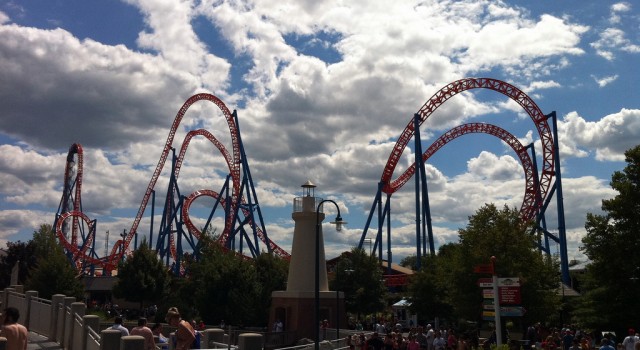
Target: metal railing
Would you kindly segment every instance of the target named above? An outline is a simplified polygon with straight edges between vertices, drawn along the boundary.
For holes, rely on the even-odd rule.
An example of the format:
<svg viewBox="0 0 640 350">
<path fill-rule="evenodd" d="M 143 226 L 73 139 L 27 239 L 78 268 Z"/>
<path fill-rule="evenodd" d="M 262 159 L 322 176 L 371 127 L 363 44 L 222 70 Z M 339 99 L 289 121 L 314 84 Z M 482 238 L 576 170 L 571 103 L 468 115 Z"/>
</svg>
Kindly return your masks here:
<svg viewBox="0 0 640 350">
<path fill-rule="evenodd" d="M 90 326 L 88 329 L 88 334 L 86 344 L 86 350 L 100 350 L 100 342 L 101 338 L 99 334 L 94 331 Z"/>
</svg>

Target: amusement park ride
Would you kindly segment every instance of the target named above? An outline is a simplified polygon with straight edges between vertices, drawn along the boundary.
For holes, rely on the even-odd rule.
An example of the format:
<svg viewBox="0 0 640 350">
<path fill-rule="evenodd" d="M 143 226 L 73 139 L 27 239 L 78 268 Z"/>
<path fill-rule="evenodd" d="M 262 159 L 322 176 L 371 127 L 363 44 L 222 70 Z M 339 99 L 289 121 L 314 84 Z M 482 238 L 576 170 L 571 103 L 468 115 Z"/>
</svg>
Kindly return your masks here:
<svg viewBox="0 0 640 350">
<path fill-rule="evenodd" d="M 239 129 L 237 111 L 230 112 L 224 103 L 214 95 L 203 93 L 192 96 L 186 101 L 176 115 L 163 150 L 130 230 L 115 243 L 111 251 L 98 256 L 95 247 L 96 222 L 82 212 L 81 192 L 83 171 L 83 153 L 81 144 L 73 144 L 69 150 L 65 169 L 63 193 L 54 223 L 55 232 L 67 255 L 78 270 L 85 274 L 110 274 L 130 250 L 131 242 L 137 237 L 138 227 L 151 199 L 150 244 L 153 244 L 155 185 L 170 155 L 171 159 L 170 177 L 155 246 L 161 258 L 176 274 L 180 274 L 183 255 L 187 250 L 198 258 L 202 232 L 190 221 L 189 210 L 193 201 L 202 196 L 211 197 L 215 200 L 203 231 L 207 230 L 216 211 L 224 213 L 225 226 L 217 242 L 224 248 L 235 251 L 248 258 L 254 258 L 261 253 L 260 242 L 265 245 L 267 252 L 288 259 L 289 254 L 268 238 Z M 563 282 L 569 282 L 568 262 L 555 112 L 544 115 L 534 101 L 515 86 L 499 80 L 487 78 L 466 78 L 448 84 L 433 95 L 411 119 L 398 139 L 383 170 L 378 189 L 358 246 L 362 248 L 366 240 L 373 241 L 373 253 L 382 259 L 383 239 L 387 246 L 387 261 L 392 262 L 391 197 L 413 177 L 415 184 L 416 254 L 418 263 L 421 256 L 435 253 L 425 167 L 425 162 L 442 147 L 453 139 L 472 133 L 482 133 L 498 137 L 512 148 L 522 163 L 525 174 L 525 191 L 520 213 L 522 220 L 536 222 L 535 231 L 544 233 L 537 248 L 551 255 L 550 240 L 559 245 L 561 274 Z M 485 123 L 463 124 L 444 133 L 423 152 L 419 128 L 438 107 L 456 94 L 472 89 L 489 89 L 500 93 L 517 102 L 531 118 L 538 132 L 542 151 L 542 170 L 538 172 L 533 144 L 524 146 L 509 132 L 497 126 Z M 224 184 L 220 190 L 202 189 L 187 195 L 181 194 L 178 181 L 181 166 L 191 139 L 196 136 L 205 137 L 217 148 L 227 163 L 228 171 Z M 212 101 L 222 112 L 229 127 L 232 149 L 231 153 L 207 130 L 199 129 L 188 132 L 177 155 L 172 145 L 176 131 L 186 111 L 197 101 Z M 392 179 L 396 164 L 413 136 L 416 161 L 396 179 Z M 545 212 L 555 193 L 557 204 L 558 234 L 549 231 L 546 226 Z M 377 231 L 369 232 L 373 220 L 377 215 Z M 386 226 L 386 240 L 382 237 Z M 383 192 L 386 196 L 383 206 Z"/>
</svg>

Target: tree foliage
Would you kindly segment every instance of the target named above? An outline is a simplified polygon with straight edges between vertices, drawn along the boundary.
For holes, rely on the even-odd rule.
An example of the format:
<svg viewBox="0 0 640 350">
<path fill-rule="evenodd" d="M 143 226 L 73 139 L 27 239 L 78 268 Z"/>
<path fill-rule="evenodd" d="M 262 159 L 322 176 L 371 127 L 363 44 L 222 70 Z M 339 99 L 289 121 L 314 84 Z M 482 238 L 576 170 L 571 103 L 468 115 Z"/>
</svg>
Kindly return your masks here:
<svg viewBox="0 0 640 350">
<path fill-rule="evenodd" d="M 224 250 L 212 237 L 208 236 L 201 237 L 201 250 L 199 259 L 188 263 L 188 274 L 182 286 L 182 294 L 189 295 L 195 310 L 205 323 L 216 324 L 223 320 L 228 324 L 266 326 L 271 300 L 271 292 L 275 290 L 284 290 L 287 276 L 288 266 L 287 262 L 268 254 L 262 254 L 253 261 L 248 260 L 232 251 Z"/>
<path fill-rule="evenodd" d="M 412 313 L 420 315 L 420 319 L 432 319 L 438 316 L 444 317 L 452 314 L 452 307 L 447 298 L 446 280 L 442 278 L 439 272 L 438 259 L 434 256 L 427 256 L 422 259 L 421 268 L 413 277 L 412 283 L 409 286 L 409 293 L 411 296 L 411 303 L 409 308 Z"/>
<path fill-rule="evenodd" d="M 522 306 L 526 308 L 525 323 L 546 319 L 548 315 L 554 314 L 559 302 L 556 292 L 559 285 L 558 264 L 553 259 L 542 256 L 536 247 L 536 240 L 529 232 L 531 228 L 521 222 L 518 211 L 505 207 L 500 211 L 494 204 L 487 204 L 470 217 L 468 225 L 459 231 L 460 237 L 459 242 L 443 245 L 436 256 L 423 257 L 422 268 L 413 279 L 409 287 L 409 293 L 412 303 L 411 308 L 419 312 L 419 317 L 423 319 L 431 317 L 474 320 L 478 319 L 482 311 L 482 295 L 477 283 L 479 277 L 488 277 L 473 272 L 474 266 L 489 263 L 491 255 L 497 258 L 496 270 L 499 277 L 518 277 L 521 281 Z"/>
<path fill-rule="evenodd" d="M 626 167 L 621 171 L 614 171 L 609 185 L 618 193 L 614 198 L 602 200 L 603 215 L 588 213 L 585 226 L 587 233 L 583 239 L 581 248 L 590 261 L 582 284 L 585 294 L 577 312 L 580 322 L 586 327 L 606 327 L 621 332 L 637 321 L 637 311 L 640 306 L 640 301 L 637 297 L 640 292 L 640 240 L 638 236 L 640 229 L 640 145 L 625 152 Z"/>
<path fill-rule="evenodd" d="M 275 255 L 263 253 L 258 256 L 254 261 L 256 269 L 256 276 L 261 287 L 259 295 L 259 307 L 255 312 L 260 312 L 264 320 L 267 320 L 269 315 L 271 304 L 271 295 L 273 291 L 285 290 L 288 274 L 289 262 Z"/>
<path fill-rule="evenodd" d="M 35 248 L 33 241 L 25 242 L 17 241 L 15 242 L 7 242 L 6 255 L 0 256 L 0 283 L 3 289 L 10 286 L 11 280 L 11 274 L 15 265 L 19 262 L 18 284 L 24 284 L 28 277 L 29 270 L 34 267 L 36 261 L 34 252 Z"/>
<path fill-rule="evenodd" d="M 143 240 L 139 248 L 134 251 L 132 255 L 119 264 L 118 268 L 117 281 L 113 288 L 113 292 L 116 297 L 123 298 L 128 301 L 136 302 L 140 302 L 140 309 L 144 308 L 145 302 L 154 303 L 158 303 L 165 294 L 170 280 L 169 272 L 157 255 L 155 251 L 150 248 L 146 240 Z"/>
<path fill-rule="evenodd" d="M 65 254 L 63 248 L 58 244 L 51 225 L 43 224 L 38 231 L 34 232 L 32 242 L 35 245 L 34 254 L 36 262 L 30 271 L 28 279 L 25 284 L 26 290 L 34 290 L 38 291 L 38 296 L 49 300 L 53 294 L 62 294 L 80 299 L 84 293 L 84 286 L 81 281 L 77 272 Z"/>
<path fill-rule="evenodd" d="M 336 271 L 334 278 L 331 282 L 331 289 L 343 291 L 345 295 L 345 307 L 347 312 L 355 314 L 359 316 L 378 312 L 384 309 L 387 290 L 382 279 L 382 273 L 378 259 L 374 256 L 368 255 L 363 249 L 353 248 L 350 252 L 343 255 L 336 267 Z"/>
</svg>

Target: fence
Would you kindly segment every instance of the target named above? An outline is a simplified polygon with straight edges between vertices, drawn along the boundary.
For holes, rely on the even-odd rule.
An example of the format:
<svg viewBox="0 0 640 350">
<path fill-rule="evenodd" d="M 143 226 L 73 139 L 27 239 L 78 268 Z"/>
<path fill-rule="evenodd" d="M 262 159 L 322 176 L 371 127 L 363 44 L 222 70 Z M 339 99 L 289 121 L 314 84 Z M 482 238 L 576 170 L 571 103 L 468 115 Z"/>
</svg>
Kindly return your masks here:
<svg viewBox="0 0 640 350">
<path fill-rule="evenodd" d="M 38 333 L 65 350 L 144 350 L 144 339 L 140 336 L 123 336 L 119 330 L 106 329 L 100 331 L 100 318 L 95 315 L 86 315 L 86 305 L 81 302 L 77 302 L 75 298 L 59 294 L 52 296 L 52 300 L 38 298 L 38 291 L 28 291 L 22 294 L 22 286 L 13 286 L 0 292 L 0 302 L 4 308 L 9 307 L 17 308 L 21 316 L 20 320 L 31 332 Z M 264 336 L 256 333 L 245 333 L 237 335 L 237 346 L 232 346 L 224 342 L 225 338 L 229 339 L 222 329 L 213 329 L 203 330 L 201 340 L 202 348 L 217 349 L 262 350 L 264 346 Z M 6 338 L 0 338 L 0 349 L 4 349 L 6 345 Z M 173 350 L 173 345 L 170 341 L 167 350 Z"/>
</svg>

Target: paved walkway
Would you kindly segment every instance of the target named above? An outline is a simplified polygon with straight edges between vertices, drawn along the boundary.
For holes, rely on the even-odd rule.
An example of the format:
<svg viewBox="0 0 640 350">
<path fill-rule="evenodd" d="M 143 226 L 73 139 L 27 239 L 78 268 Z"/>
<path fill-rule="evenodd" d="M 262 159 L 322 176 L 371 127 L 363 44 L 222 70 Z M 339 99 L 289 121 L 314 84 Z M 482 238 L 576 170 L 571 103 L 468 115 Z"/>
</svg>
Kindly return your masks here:
<svg viewBox="0 0 640 350">
<path fill-rule="evenodd" d="M 60 345 L 54 342 L 48 340 L 48 338 L 39 334 L 30 331 L 28 334 L 28 340 L 29 342 L 27 348 L 29 350 L 38 350 L 42 349 L 55 350 L 59 350 L 64 349 Z"/>
</svg>

